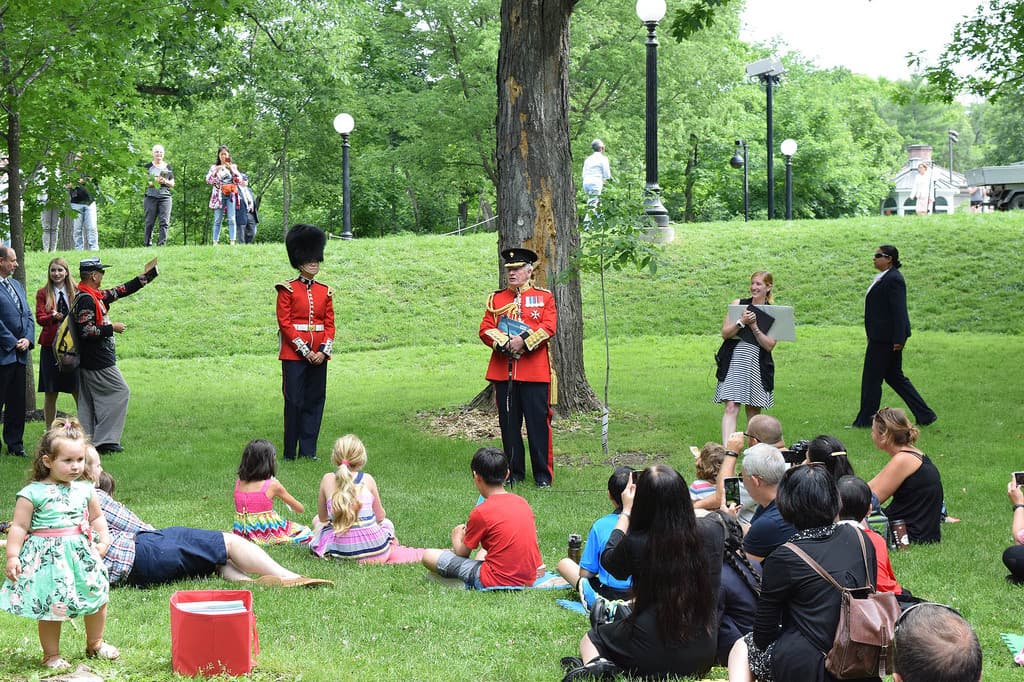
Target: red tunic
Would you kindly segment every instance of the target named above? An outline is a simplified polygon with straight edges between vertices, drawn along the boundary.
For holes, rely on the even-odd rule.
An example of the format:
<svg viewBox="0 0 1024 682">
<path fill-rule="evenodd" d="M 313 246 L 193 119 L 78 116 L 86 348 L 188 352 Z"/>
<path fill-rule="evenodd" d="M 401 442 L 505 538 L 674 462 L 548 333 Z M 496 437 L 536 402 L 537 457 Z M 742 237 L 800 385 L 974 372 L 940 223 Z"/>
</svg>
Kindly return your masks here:
<svg viewBox="0 0 1024 682">
<path fill-rule="evenodd" d="M 508 343 L 509 336 L 498 327 L 503 316 L 526 324 L 531 330 L 525 339 L 526 350 L 520 358 L 512 358 L 511 371 L 511 380 L 551 383 L 551 371 L 548 354 L 548 340 L 556 334 L 557 320 L 557 310 L 554 299 L 550 291 L 525 285 L 518 294 L 508 289 L 497 291 L 490 297 L 480 326 L 479 335 L 483 342 L 493 349 L 486 376 L 488 380 L 509 381 L 509 355 L 499 348 Z"/>
<path fill-rule="evenodd" d="M 335 331 L 332 289 L 324 284 L 298 277 L 293 280 L 275 285 L 277 292 L 276 312 L 279 326 L 280 347 L 279 360 L 304 360 L 310 352 L 321 351 L 329 358 L 332 354 Z"/>
</svg>

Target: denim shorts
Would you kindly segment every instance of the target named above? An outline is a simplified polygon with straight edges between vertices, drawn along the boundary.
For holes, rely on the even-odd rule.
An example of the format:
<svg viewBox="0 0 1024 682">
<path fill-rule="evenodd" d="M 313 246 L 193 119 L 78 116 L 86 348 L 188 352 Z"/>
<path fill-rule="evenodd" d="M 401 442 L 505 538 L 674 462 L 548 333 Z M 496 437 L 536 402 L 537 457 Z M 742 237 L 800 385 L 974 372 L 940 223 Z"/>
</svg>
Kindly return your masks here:
<svg viewBox="0 0 1024 682">
<path fill-rule="evenodd" d="M 439 574 L 445 577 L 462 579 L 468 589 L 485 589 L 480 580 L 480 572 L 483 561 L 459 556 L 449 550 L 445 550 L 439 557 L 437 561 L 437 569 Z"/>
</svg>

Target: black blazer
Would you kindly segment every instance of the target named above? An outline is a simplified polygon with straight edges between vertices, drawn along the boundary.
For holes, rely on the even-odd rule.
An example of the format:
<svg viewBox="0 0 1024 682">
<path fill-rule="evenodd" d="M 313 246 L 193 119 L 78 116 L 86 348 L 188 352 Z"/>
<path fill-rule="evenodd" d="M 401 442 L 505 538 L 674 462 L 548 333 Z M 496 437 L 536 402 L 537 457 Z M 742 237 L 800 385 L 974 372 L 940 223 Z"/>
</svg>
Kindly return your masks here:
<svg viewBox="0 0 1024 682">
<path fill-rule="evenodd" d="M 870 288 L 865 299 L 864 326 L 869 341 L 890 344 L 904 344 L 911 335 L 911 329 L 906 302 L 906 283 L 899 269 L 890 268 L 883 277 Z"/>
</svg>

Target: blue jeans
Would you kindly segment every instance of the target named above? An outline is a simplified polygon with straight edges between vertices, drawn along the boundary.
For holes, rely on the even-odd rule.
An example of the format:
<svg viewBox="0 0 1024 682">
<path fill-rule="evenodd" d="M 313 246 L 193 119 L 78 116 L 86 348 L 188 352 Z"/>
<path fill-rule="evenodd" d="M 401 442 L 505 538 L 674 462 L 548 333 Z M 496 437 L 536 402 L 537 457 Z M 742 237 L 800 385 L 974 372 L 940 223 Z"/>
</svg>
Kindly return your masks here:
<svg viewBox="0 0 1024 682">
<path fill-rule="evenodd" d="M 227 220 L 229 228 L 229 240 L 233 243 L 236 239 L 236 230 L 235 205 L 232 197 L 222 197 L 223 208 L 214 208 L 213 236 L 213 243 L 218 243 L 221 231 L 221 227 L 225 212 L 227 215 Z"/>
<path fill-rule="evenodd" d="M 86 250 L 95 251 L 99 250 L 97 223 L 97 211 L 96 202 L 88 204 L 71 203 L 71 207 L 76 213 L 73 222 L 73 234 L 74 246 L 76 250 Z"/>
</svg>

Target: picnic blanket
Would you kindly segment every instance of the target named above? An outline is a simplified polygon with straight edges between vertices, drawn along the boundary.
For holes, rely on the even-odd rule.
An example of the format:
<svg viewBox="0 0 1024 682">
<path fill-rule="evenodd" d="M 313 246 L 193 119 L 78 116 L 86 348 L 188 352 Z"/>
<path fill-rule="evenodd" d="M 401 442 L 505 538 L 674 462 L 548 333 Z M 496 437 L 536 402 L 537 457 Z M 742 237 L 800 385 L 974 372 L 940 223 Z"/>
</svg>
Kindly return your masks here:
<svg viewBox="0 0 1024 682">
<path fill-rule="evenodd" d="M 480 591 L 520 591 L 526 589 L 539 589 L 544 590 L 567 589 L 571 587 L 557 572 L 551 571 L 547 571 L 530 586 L 525 588 L 521 586 L 498 586 L 486 588 Z M 457 587 L 461 587 L 465 589 L 469 589 L 461 579 L 455 578 L 448 578 L 440 576 L 431 572 L 427 572 L 427 578 L 448 586 Z"/>
<path fill-rule="evenodd" d="M 1014 660 L 1017 665 L 1024 665 L 1024 635 L 1008 633 L 1001 633 L 1000 636 L 1008 647 L 1010 651 L 1014 656 Z"/>
</svg>

